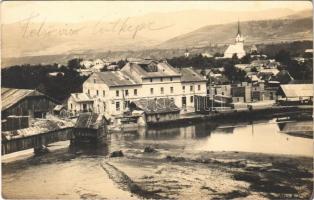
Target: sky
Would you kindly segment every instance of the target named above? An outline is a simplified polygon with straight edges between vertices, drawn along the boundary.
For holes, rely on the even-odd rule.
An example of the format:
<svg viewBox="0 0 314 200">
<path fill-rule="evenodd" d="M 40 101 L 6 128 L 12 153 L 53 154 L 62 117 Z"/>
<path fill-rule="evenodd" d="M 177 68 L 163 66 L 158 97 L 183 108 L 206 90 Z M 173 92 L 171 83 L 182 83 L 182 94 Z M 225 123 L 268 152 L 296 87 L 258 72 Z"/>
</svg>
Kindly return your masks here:
<svg viewBox="0 0 314 200">
<path fill-rule="evenodd" d="M 33 15 L 38 15 L 37 20 L 41 21 L 44 20 L 48 22 L 79 22 L 101 19 L 110 21 L 120 18 L 145 15 L 146 14 L 154 12 L 171 12 L 189 10 L 218 10 L 229 11 L 253 10 L 282 9 L 290 9 L 296 11 L 307 9 L 312 9 L 312 5 L 311 1 L 215 1 L 136 1 L 7 1 L 2 2 L 1 11 L 2 23 L 11 23 L 19 21 Z"/>
</svg>

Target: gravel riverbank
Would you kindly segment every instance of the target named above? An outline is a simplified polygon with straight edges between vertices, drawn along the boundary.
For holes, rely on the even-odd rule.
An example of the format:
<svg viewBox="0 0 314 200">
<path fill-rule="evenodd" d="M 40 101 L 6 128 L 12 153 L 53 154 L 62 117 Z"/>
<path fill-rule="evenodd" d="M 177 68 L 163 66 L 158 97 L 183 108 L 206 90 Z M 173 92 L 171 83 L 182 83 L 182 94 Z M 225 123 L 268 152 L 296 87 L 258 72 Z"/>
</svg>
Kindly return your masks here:
<svg viewBox="0 0 314 200">
<path fill-rule="evenodd" d="M 313 159 L 308 157 L 287 156 L 263 154 L 238 152 L 203 152 L 197 155 L 193 154 L 170 154 L 164 157 L 157 153 L 150 154 L 137 152 L 128 152 L 124 158 L 111 158 L 101 164 L 108 174 L 116 173 L 105 169 L 114 167 L 117 171 L 123 171 L 123 176 L 130 180 L 123 183 L 119 182 L 121 188 L 131 188 L 136 185 L 135 189 L 129 189 L 129 191 L 140 197 L 147 197 L 146 194 L 154 195 L 156 199 L 226 199 L 241 198 L 245 197 L 251 199 L 308 199 L 311 197 L 313 188 L 313 166 L 312 168 Z"/>
</svg>

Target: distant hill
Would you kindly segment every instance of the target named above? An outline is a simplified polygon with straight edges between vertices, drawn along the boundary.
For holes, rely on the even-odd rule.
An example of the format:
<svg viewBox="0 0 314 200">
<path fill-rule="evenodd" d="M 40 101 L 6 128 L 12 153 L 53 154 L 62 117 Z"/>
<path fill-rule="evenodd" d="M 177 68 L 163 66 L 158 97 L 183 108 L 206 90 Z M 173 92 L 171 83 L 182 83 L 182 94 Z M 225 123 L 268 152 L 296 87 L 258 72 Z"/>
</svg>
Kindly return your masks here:
<svg viewBox="0 0 314 200">
<path fill-rule="evenodd" d="M 294 10 L 286 9 L 273 9 L 257 11 L 219 11 L 212 9 L 206 9 L 202 10 L 188 10 L 173 12 L 156 12 L 144 15 L 137 16 L 109 21 L 104 20 L 84 21 L 78 23 L 56 22 L 23 21 L 2 25 L 2 58 L 16 57 L 35 56 L 64 54 L 76 54 L 88 51 L 100 52 L 105 51 L 125 51 L 129 50 L 133 51 L 152 48 L 156 45 L 177 36 L 188 33 L 199 28 L 209 25 L 230 23 L 235 21 L 238 17 L 242 20 L 258 20 L 275 19 L 295 14 Z M 25 37 L 25 32 L 29 33 Z"/>
<path fill-rule="evenodd" d="M 240 23 L 242 35 L 244 36 L 246 44 L 261 43 L 274 43 L 290 41 L 305 40 L 312 40 L 313 35 L 312 31 L 313 27 L 313 22 L 312 17 L 300 18 L 294 18 L 290 16 L 284 19 L 269 20 L 253 21 L 246 21 Z M 237 22 L 233 23 L 217 25 L 211 25 L 203 27 L 191 32 L 171 39 L 164 42 L 157 46 L 157 48 L 185 48 L 198 47 L 216 44 L 218 45 L 223 44 L 229 44 L 233 42 L 237 31 Z"/>
<path fill-rule="evenodd" d="M 236 30 L 236 19 L 241 18 L 241 28 L 247 44 L 252 43 L 275 42 L 308 39 L 312 39 L 312 10 L 298 12 L 288 9 L 275 9 L 255 11 L 222 11 L 211 9 L 205 10 L 187 10 L 167 13 L 159 12 L 112 21 L 84 21 L 77 23 L 48 23 L 30 22 L 29 24 L 19 22 L 2 25 L 2 46 L 1 53 L 2 59 L 1 68 L 19 64 L 58 63 L 65 63 L 73 57 L 118 59 L 129 57 L 154 57 L 161 58 L 182 55 L 186 47 L 203 47 L 196 52 L 205 50 L 211 53 L 221 52 L 224 46 L 214 46 L 210 44 L 229 44 L 234 41 Z M 136 31 L 136 37 L 133 38 L 136 26 L 144 28 Z M 26 26 L 28 34 L 24 36 Z M 123 26 L 131 27 L 130 31 Z M 117 26 L 112 26 L 117 22 L 119 22 Z"/>
</svg>

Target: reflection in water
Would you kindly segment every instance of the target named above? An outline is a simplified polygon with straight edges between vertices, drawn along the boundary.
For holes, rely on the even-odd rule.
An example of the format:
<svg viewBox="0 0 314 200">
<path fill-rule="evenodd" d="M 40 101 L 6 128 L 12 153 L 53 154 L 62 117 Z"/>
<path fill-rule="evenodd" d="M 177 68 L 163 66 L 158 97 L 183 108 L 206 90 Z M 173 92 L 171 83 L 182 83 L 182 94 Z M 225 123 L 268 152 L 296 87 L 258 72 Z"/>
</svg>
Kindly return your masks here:
<svg viewBox="0 0 314 200">
<path fill-rule="evenodd" d="M 165 139 L 169 140 L 177 138 L 179 135 L 180 137 L 180 128 L 168 128 L 167 130 L 163 129 L 150 129 L 146 131 L 145 132 L 145 139 L 161 139 L 161 140 Z"/>
<path fill-rule="evenodd" d="M 209 151 L 238 151 L 264 153 L 300 155 L 312 156 L 312 141 L 306 138 L 296 137 L 285 134 L 280 131 L 281 124 L 276 123 L 275 119 L 271 120 L 263 120 L 246 123 L 232 123 L 221 125 L 211 122 L 203 123 L 177 128 L 154 129 L 142 130 L 136 134 L 137 136 L 132 137 L 133 143 L 128 144 L 128 148 L 136 148 L 136 144 L 154 144 L 172 146 L 180 146 L 180 148 L 186 150 Z M 286 125 L 284 126 L 302 127 L 301 125 L 307 124 L 306 128 L 312 130 L 314 124 L 306 122 L 294 122 L 290 125 Z M 123 133 L 125 134 L 120 135 L 120 143 L 125 145 L 124 141 L 130 141 L 130 135 Z"/>
<path fill-rule="evenodd" d="M 297 121 L 293 122 L 279 123 L 278 126 L 280 130 L 280 131 L 285 132 L 313 132 L 313 121 Z"/>
</svg>

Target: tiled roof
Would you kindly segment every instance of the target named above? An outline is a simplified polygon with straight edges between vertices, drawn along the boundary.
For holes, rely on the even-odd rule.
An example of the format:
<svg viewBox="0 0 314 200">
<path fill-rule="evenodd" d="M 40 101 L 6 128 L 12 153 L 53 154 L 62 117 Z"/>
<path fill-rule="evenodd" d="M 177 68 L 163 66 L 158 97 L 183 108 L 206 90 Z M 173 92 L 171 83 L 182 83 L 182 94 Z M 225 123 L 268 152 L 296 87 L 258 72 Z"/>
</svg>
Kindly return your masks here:
<svg viewBox="0 0 314 200">
<path fill-rule="evenodd" d="M 135 101 L 131 102 L 136 105 L 136 107 L 142 110 L 147 114 L 159 114 L 164 113 L 179 112 L 180 110 L 171 99 L 167 98 L 161 98 L 157 99 L 142 99 Z"/>
<path fill-rule="evenodd" d="M 104 121 L 101 119 L 103 119 L 102 115 L 96 114 L 98 113 L 81 113 L 78 118 L 75 125 L 75 128 L 86 128 L 97 129 L 101 126 Z"/>
<path fill-rule="evenodd" d="M 181 77 L 181 82 L 206 82 L 207 80 L 200 74 L 195 71 L 191 68 L 182 68 L 181 71 L 180 70 L 182 76 Z"/>
</svg>

